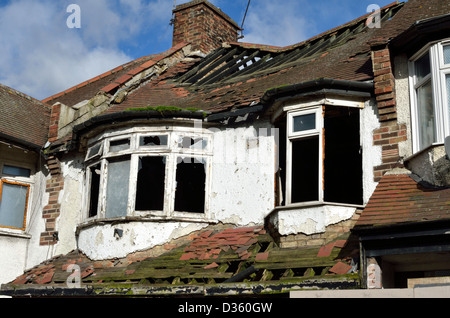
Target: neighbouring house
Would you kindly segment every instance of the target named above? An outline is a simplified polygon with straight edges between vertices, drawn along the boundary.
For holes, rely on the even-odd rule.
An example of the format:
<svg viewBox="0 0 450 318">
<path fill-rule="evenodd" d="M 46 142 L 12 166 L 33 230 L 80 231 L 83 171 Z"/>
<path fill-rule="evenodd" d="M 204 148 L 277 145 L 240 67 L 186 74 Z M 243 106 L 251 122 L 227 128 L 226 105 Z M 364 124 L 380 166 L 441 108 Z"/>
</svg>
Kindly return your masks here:
<svg viewBox="0 0 450 318">
<path fill-rule="evenodd" d="M 25 100 L 42 111 L 23 126 L 30 129 L 40 117 L 40 138 L 33 141 L 32 172 L 22 177 L 19 163 L 19 156 L 14 156 L 2 165 L 3 147 L 0 156 L 0 167 L 7 167 L 2 183 L 6 189 L 15 180 L 34 193 L 25 217 L 17 211 L 24 223 L 12 230 L 0 204 L 0 235 L 18 256 L 13 261 L 7 248 L 0 251 L 0 263 L 15 269 L 2 278 L 1 294 L 14 296 L 115 295 L 230 295 L 282 293 L 303 289 L 345 289 L 405 287 L 450 278 L 450 240 L 450 162 L 443 141 L 450 133 L 450 1 L 430 0 L 396 2 L 303 42 L 285 47 L 238 42 L 240 27 L 222 11 L 205 0 L 196 0 L 177 6 L 173 12 L 173 46 L 166 52 L 137 59 L 39 102 L 16 92 L 12 101 L 0 95 L 0 112 L 14 113 L 15 100 Z"/>
</svg>

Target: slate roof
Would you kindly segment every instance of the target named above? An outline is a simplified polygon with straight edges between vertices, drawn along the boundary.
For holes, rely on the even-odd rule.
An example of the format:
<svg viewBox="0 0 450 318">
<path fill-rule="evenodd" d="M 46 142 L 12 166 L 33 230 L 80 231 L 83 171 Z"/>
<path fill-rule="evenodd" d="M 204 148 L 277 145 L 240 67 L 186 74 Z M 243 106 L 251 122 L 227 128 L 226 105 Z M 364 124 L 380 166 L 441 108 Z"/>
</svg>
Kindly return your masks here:
<svg viewBox="0 0 450 318">
<path fill-rule="evenodd" d="M 49 123 L 51 110 L 49 106 L 44 103 L 18 91 L 4 85 L 0 84 L 0 139 L 19 144 L 28 148 L 39 149 L 43 147 L 47 140 Z"/>
<path fill-rule="evenodd" d="M 373 194 L 361 215 L 356 224 L 355 228 L 375 228 L 390 225 L 395 225 L 419 222 L 426 222 L 450 219 L 450 187 L 434 187 L 425 183 L 415 181 L 411 174 L 387 174 L 382 177 Z"/>
<path fill-rule="evenodd" d="M 38 296 L 61 296 L 65 294 L 77 292 L 81 295 L 147 295 L 151 296 L 166 295 L 224 295 L 231 292 L 236 295 L 243 294 L 283 293 L 296 288 L 328 288 L 347 287 L 354 288 L 358 286 L 358 276 L 351 260 L 358 255 L 358 243 L 347 233 L 323 246 L 312 246 L 292 249 L 280 248 L 262 226 L 235 228 L 222 225 L 207 228 L 175 242 L 169 243 L 164 246 L 167 251 L 161 255 L 151 256 L 151 250 L 134 253 L 125 258 L 99 261 L 92 261 L 78 251 L 55 257 L 29 270 L 9 284 L 3 284 L 0 294 L 20 296 L 22 293 L 32 295 L 34 289 Z M 78 290 L 68 290 L 66 282 L 72 271 L 67 269 L 72 264 L 80 266 L 81 286 Z"/>
</svg>

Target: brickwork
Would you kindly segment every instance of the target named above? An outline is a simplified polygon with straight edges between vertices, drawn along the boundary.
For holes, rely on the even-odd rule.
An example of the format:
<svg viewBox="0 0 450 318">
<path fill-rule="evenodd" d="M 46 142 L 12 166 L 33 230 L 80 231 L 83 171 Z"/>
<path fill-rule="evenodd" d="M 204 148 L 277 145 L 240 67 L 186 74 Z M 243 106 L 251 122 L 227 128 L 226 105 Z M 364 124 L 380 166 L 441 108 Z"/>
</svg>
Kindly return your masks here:
<svg viewBox="0 0 450 318">
<path fill-rule="evenodd" d="M 397 123 L 397 114 L 395 90 L 395 80 L 392 68 L 392 63 L 389 49 L 385 41 L 374 40 L 370 42 L 372 49 L 372 64 L 373 64 L 375 96 L 377 104 L 379 119 L 381 127 L 373 131 L 373 145 L 382 147 L 382 161 L 381 165 L 374 167 L 374 179 L 377 183 L 385 173 L 394 168 L 402 166 L 399 154 L 399 143 L 407 140 L 407 132 L 406 125 Z"/>
<path fill-rule="evenodd" d="M 280 247 L 285 248 L 299 248 L 304 247 L 323 246 L 337 239 L 344 234 L 349 233 L 356 223 L 359 218 L 361 211 L 357 210 L 351 219 L 335 224 L 328 226 L 323 233 L 313 234 L 312 235 L 300 234 L 282 236 L 278 238 Z"/>
<path fill-rule="evenodd" d="M 173 30 L 173 46 L 183 42 L 191 43 L 193 52 L 199 50 L 206 54 L 222 46 L 222 43 L 229 42 L 236 42 L 239 29 L 235 22 L 218 9 L 206 1 L 202 1 L 198 0 L 187 3 L 188 4 L 178 6 L 174 11 Z"/>
<path fill-rule="evenodd" d="M 58 233 L 56 230 L 56 220 L 60 214 L 60 210 L 59 195 L 64 186 L 64 179 L 61 172 L 60 163 L 58 159 L 54 156 L 50 156 L 47 161 L 48 167 L 50 171 L 51 178 L 47 181 L 46 188 L 46 192 L 49 193 L 49 197 L 48 204 L 44 207 L 43 211 L 42 216 L 45 220 L 45 231 L 41 233 L 40 240 L 40 245 L 49 245 L 56 244 L 58 240 Z"/>
<path fill-rule="evenodd" d="M 54 142 L 57 140 L 58 136 L 58 129 L 59 121 L 61 110 L 61 105 L 60 103 L 56 103 L 56 104 L 52 106 L 49 128 L 48 141 L 50 142 Z"/>
</svg>

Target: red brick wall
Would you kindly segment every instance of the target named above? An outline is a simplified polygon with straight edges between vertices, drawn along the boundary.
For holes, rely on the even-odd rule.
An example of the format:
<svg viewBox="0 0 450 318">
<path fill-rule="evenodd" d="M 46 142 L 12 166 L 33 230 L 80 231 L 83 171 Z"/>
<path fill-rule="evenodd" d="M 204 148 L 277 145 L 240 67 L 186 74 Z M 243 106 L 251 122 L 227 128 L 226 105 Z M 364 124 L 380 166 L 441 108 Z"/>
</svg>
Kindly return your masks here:
<svg viewBox="0 0 450 318">
<path fill-rule="evenodd" d="M 373 144 L 382 147 L 382 164 L 374 168 L 374 180 L 379 181 L 382 176 L 388 171 L 396 167 L 402 166 L 399 154 L 399 143 L 407 140 L 407 134 L 406 125 L 397 123 L 397 116 L 395 88 L 395 79 L 393 74 L 392 63 L 389 49 L 384 41 L 379 42 L 375 41 L 371 43 L 372 49 L 372 58 L 374 77 L 375 94 L 381 127 L 373 131 Z"/>
<path fill-rule="evenodd" d="M 56 220 L 60 214 L 60 210 L 59 195 L 64 186 L 64 179 L 61 172 L 61 168 L 59 160 L 54 156 L 49 156 L 47 162 L 50 172 L 51 178 L 47 181 L 46 188 L 46 192 L 49 193 L 49 197 L 48 204 L 44 207 L 42 215 L 45 221 L 45 231 L 41 233 L 40 240 L 40 245 L 49 245 L 56 244 L 58 240 L 58 233 L 56 230 Z"/>
<path fill-rule="evenodd" d="M 181 5 L 174 10 L 173 42 L 173 46 L 183 42 L 191 43 L 194 51 L 199 50 L 206 54 L 222 46 L 222 42 L 236 42 L 239 28 L 213 9 L 203 1 L 195 1 L 194 5 L 187 4 L 186 6 Z"/>
</svg>

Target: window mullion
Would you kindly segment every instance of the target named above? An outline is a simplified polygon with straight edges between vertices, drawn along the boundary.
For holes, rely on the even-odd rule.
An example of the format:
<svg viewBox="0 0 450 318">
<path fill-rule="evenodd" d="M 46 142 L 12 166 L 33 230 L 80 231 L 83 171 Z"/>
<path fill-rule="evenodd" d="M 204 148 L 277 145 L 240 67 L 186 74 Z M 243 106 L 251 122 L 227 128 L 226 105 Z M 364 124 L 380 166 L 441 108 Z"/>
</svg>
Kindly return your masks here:
<svg viewBox="0 0 450 318">
<path fill-rule="evenodd" d="M 440 60 L 439 48 L 442 47 L 438 44 L 431 47 L 430 50 L 432 77 L 432 86 L 435 117 L 436 141 L 443 141 L 445 137 L 444 132 L 444 128 L 442 124 L 440 124 L 444 122 L 443 105 L 443 91 L 440 68 Z"/>
</svg>

